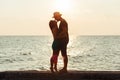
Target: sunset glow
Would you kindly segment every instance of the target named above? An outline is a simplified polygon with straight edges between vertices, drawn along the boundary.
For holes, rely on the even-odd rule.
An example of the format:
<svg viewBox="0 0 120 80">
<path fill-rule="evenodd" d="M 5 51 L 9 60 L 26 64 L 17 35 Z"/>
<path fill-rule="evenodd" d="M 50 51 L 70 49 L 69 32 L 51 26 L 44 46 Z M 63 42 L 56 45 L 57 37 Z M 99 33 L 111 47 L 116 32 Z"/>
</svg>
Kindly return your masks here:
<svg viewBox="0 0 120 80">
<path fill-rule="evenodd" d="M 70 0 L 56 0 L 54 4 L 56 5 L 54 6 L 57 11 L 58 9 L 58 11 L 66 13 L 71 11 L 72 9 L 72 1 Z"/>
</svg>

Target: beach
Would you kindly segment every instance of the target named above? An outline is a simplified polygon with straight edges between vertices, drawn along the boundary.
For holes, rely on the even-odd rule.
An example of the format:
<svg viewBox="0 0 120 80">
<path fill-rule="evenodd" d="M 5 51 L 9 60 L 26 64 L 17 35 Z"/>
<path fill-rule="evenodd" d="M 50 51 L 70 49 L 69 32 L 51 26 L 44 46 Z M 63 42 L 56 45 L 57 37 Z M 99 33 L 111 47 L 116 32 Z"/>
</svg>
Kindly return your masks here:
<svg viewBox="0 0 120 80">
<path fill-rule="evenodd" d="M 49 61 L 52 54 L 52 50 L 51 46 L 53 40 L 51 36 L 0 36 L 0 80 L 120 80 L 120 76 L 119 78 L 120 72 L 120 57 L 119 59 L 120 53 L 120 36 L 70 36 L 70 40 L 69 42 L 67 52 L 68 50 L 68 60 L 69 58 L 68 67 L 68 73 L 62 74 L 52 74 L 49 69 L 50 65 Z M 60 69 L 63 65 L 62 58 L 60 54 L 58 62 L 58 69 Z"/>
</svg>

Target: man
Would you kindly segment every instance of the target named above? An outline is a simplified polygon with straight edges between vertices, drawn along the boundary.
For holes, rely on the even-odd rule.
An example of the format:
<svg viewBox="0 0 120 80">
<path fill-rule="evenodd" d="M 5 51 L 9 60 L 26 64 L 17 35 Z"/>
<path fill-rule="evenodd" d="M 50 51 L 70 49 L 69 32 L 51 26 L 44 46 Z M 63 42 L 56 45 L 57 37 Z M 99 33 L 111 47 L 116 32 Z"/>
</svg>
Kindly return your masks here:
<svg viewBox="0 0 120 80">
<path fill-rule="evenodd" d="M 67 45 L 69 41 L 68 27 L 68 25 L 66 21 L 64 21 L 66 20 L 61 17 L 63 15 L 58 12 L 54 12 L 53 15 L 53 17 L 57 22 L 60 21 L 58 32 L 57 39 L 59 43 L 60 44 L 56 46 L 58 46 L 58 51 L 62 51 L 61 52 L 63 59 L 64 65 L 63 69 L 60 70 L 60 72 L 67 72 L 68 56 L 67 58 Z"/>
</svg>

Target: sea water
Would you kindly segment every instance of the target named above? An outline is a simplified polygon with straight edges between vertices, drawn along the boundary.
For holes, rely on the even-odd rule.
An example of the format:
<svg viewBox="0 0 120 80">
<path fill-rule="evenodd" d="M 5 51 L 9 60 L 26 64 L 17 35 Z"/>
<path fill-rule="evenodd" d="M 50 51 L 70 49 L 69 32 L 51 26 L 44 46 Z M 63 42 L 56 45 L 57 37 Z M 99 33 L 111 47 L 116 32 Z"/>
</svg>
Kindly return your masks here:
<svg viewBox="0 0 120 80">
<path fill-rule="evenodd" d="M 68 70 L 72 70 L 89 71 L 111 71 L 116 70 L 116 71 L 120 70 L 120 36 L 70 36 L 70 40 L 68 46 L 67 45 L 68 61 Z M 49 70 L 50 64 L 50 58 L 52 55 L 52 47 L 51 47 L 53 39 L 52 36 L 0 36 L 0 71 L 27 70 Z M 63 63 L 61 53 L 59 56 L 58 65 L 58 69 L 62 68 L 63 67 Z"/>
</svg>

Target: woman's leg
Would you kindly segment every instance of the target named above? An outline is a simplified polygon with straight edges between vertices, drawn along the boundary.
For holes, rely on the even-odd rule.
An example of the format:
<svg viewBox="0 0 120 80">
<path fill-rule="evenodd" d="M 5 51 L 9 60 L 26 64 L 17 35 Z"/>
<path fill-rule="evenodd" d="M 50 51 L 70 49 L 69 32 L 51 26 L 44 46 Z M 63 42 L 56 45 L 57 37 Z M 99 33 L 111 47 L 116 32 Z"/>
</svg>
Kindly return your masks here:
<svg viewBox="0 0 120 80">
<path fill-rule="evenodd" d="M 54 63 L 53 58 L 53 54 L 50 60 L 50 68 L 51 72 L 54 72 L 53 67 Z"/>
<path fill-rule="evenodd" d="M 57 73 L 57 65 L 59 52 L 58 50 L 53 50 L 53 54 L 50 60 L 51 67 L 50 68 L 51 72 L 54 72 L 54 70 L 53 70 L 54 68 Z"/>
<path fill-rule="evenodd" d="M 53 56 L 54 64 L 54 68 L 57 73 L 57 68 L 58 58 L 59 52 L 60 51 L 56 50 L 54 52 L 53 50 L 54 58 Z"/>
</svg>

